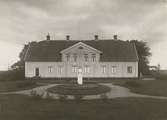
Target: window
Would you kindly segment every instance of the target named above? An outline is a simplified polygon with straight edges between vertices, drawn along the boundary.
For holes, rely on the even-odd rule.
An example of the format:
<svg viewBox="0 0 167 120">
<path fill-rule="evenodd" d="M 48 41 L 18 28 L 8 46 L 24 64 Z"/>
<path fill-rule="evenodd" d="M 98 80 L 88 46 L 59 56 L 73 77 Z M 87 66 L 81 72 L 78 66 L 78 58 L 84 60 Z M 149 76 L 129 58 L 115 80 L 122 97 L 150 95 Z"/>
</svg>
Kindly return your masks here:
<svg viewBox="0 0 167 120">
<path fill-rule="evenodd" d="M 84 54 L 85 61 L 88 61 L 88 54 Z"/>
<path fill-rule="evenodd" d="M 132 73 L 132 66 L 128 66 L 127 68 L 127 72 L 130 73 Z"/>
<path fill-rule="evenodd" d="M 77 66 L 72 66 L 72 71 L 73 73 L 77 73 Z"/>
<path fill-rule="evenodd" d="M 48 71 L 50 74 L 53 70 L 53 66 L 48 66 Z"/>
<path fill-rule="evenodd" d="M 84 71 L 85 73 L 89 73 L 90 71 L 90 67 L 87 65 L 84 66 Z"/>
<path fill-rule="evenodd" d="M 66 54 L 66 60 L 69 61 L 70 61 L 70 54 Z"/>
<path fill-rule="evenodd" d="M 95 62 L 96 60 L 96 54 L 92 54 L 92 61 Z"/>
<path fill-rule="evenodd" d="M 106 65 L 102 65 L 101 68 L 102 66 L 102 73 L 106 73 Z"/>
<path fill-rule="evenodd" d="M 112 66 L 111 68 L 111 72 L 114 73 L 116 73 L 116 66 Z"/>
<path fill-rule="evenodd" d="M 62 66 L 58 66 L 58 73 L 61 74 L 62 74 Z"/>
<path fill-rule="evenodd" d="M 74 54 L 73 56 L 75 63 L 77 60 L 77 54 Z"/>
</svg>

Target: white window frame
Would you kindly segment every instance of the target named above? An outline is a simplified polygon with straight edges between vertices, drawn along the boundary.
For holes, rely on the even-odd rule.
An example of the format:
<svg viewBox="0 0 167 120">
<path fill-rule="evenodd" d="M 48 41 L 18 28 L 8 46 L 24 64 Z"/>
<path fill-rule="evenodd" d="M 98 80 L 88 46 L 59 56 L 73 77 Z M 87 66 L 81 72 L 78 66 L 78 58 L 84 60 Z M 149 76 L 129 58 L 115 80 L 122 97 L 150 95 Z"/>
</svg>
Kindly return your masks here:
<svg viewBox="0 0 167 120">
<path fill-rule="evenodd" d="M 102 73 L 106 73 L 106 65 L 102 65 L 101 68 L 102 66 Z"/>
<path fill-rule="evenodd" d="M 96 54 L 92 54 L 92 61 L 95 62 L 96 60 Z"/>
<path fill-rule="evenodd" d="M 63 67 L 62 66 L 58 66 L 58 74 L 62 74 L 63 70 Z"/>
<path fill-rule="evenodd" d="M 84 58 L 86 62 L 87 62 L 89 58 L 88 54 L 84 54 Z"/>
<path fill-rule="evenodd" d="M 66 61 L 69 62 L 70 60 L 70 54 L 66 54 Z"/>
<path fill-rule="evenodd" d="M 84 73 L 90 73 L 90 66 L 89 65 L 85 65 L 84 68 Z"/>
<path fill-rule="evenodd" d="M 77 56 L 78 58 L 77 54 L 74 54 L 73 56 L 74 62 L 77 62 Z"/>
<path fill-rule="evenodd" d="M 53 72 L 53 66 L 48 66 L 48 72 L 51 73 Z"/>
<path fill-rule="evenodd" d="M 117 71 L 117 66 L 111 66 L 111 71 L 112 73 L 116 73 Z"/>
<path fill-rule="evenodd" d="M 127 66 L 127 73 L 131 73 L 129 74 L 133 73 L 133 67 L 131 66 Z"/>
<path fill-rule="evenodd" d="M 72 66 L 72 71 L 73 73 L 77 73 L 78 71 L 78 67 L 75 65 Z"/>
</svg>

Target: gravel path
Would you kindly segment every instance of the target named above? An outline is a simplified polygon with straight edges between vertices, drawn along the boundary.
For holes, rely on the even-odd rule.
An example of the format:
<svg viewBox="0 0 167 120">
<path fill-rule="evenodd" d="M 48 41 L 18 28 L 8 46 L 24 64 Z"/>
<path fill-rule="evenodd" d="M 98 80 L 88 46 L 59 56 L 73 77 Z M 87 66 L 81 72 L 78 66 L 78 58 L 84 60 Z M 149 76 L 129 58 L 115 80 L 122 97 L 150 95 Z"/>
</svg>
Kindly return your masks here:
<svg viewBox="0 0 167 120">
<path fill-rule="evenodd" d="M 133 93 L 127 88 L 115 85 L 114 85 L 111 83 L 107 83 L 102 85 L 105 85 L 111 88 L 111 91 L 106 94 L 108 96 L 106 97 L 111 99 L 115 98 L 128 97 L 140 97 L 147 98 L 162 99 L 167 99 L 167 97 L 155 96 L 146 95 Z M 44 98 L 48 97 L 47 96 L 47 94 L 49 94 L 49 96 L 50 96 L 54 99 L 58 99 L 58 95 L 57 94 L 49 93 L 47 93 L 47 89 L 55 86 L 59 84 L 49 84 L 49 85 L 37 87 L 29 90 L 18 91 L 14 92 L 10 92 L 0 93 L 1 94 L 20 94 L 29 95 L 29 97 L 34 90 L 36 94 L 40 95 Z M 95 99 L 99 99 L 100 97 L 100 95 L 87 95 L 89 96 L 84 96 L 83 100 L 84 99 L 88 100 Z M 69 94 L 68 99 L 73 99 L 73 96 L 70 96 Z"/>
<path fill-rule="evenodd" d="M 149 95 L 139 94 L 131 92 L 128 88 L 123 87 L 111 84 L 103 84 L 110 87 L 111 87 L 112 90 L 109 92 L 107 94 L 108 97 L 111 98 L 126 97 L 142 97 L 147 98 L 162 99 L 167 99 L 167 97 L 159 96 L 153 96 Z"/>
</svg>

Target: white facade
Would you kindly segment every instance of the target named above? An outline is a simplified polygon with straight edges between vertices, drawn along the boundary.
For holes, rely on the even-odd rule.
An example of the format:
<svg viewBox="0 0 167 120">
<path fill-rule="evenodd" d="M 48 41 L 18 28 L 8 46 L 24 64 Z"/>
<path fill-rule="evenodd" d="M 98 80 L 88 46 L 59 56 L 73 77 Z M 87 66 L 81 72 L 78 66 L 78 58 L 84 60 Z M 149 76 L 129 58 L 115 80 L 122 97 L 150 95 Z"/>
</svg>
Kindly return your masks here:
<svg viewBox="0 0 167 120">
<path fill-rule="evenodd" d="M 77 77 L 78 69 L 82 69 L 83 73 L 83 77 L 89 78 L 102 78 L 100 77 L 109 78 L 137 78 L 138 76 L 138 61 L 132 62 L 101 62 L 100 59 L 100 54 L 102 54 L 102 52 L 84 44 L 80 42 L 68 48 L 61 51 L 62 56 L 62 60 L 59 62 L 38 62 L 26 61 L 25 64 L 25 77 L 29 78 L 37 76 L 44 78 L 58 78 L 62 77 L 63 78 L 70 77 L 72 78 Z"/>
<path fill-rule="evenodd" d="M 25 65 L 25 76 L 28 77 L 35 77 L 36 75 L 36 68 L 39 68 L 39 76 L 42 77 L 48 78 L 61 77 L 77 77 L 77 74 L 78 66 L 82 68 L 83 73 L 83 77 L 108 77 L 125 78 L 138 77 L 138 62 L 112 62 L 86 63 L 79 64 L 75 63 L 54 62 L 53 62 L 26 62 Z M 128 71 L 128 67 L 131 67 L 132 71 Z M 76 68 L 73 67 L 76 66 Z M 77 70 L 74 70 L 75 69 Z M 116 70 L 113 70 L 114 69 Z"/>
</svg>

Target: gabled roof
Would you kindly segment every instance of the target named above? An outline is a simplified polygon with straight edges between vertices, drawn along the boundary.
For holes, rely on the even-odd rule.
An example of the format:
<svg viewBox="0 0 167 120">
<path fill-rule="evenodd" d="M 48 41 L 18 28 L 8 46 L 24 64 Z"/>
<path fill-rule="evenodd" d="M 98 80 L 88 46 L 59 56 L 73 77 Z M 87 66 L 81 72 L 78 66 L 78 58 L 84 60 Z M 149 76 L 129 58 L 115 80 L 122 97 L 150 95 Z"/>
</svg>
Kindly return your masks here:
<svg viewBox="0 0 167 120">
<path fill-rule="evenodd" d="M 84 40 L 80 41 L 72 40 L 45 40 L 36 43 L 30 44 L 30 45 L 25 57 L 25 61 L 38 61 L 49 62 L 54 61 L 58 62 L 61 61 L 61 51 L 80 42 L 81 42 L 89 46 L 102 52 L 101 56 L 100 57 L 100 61 L 107 62 L 113 61 L 116 62 L 126 61 L 124 62 L 138 61 L 138 57 L 136 49 L 134 44 L 126 41 L 116 40 Z"/>
<path fill-rule="evenodd" d="M 102 53 L 102 52 L 86 44 L 82 42 L 79 42 L 61 51 L 60 52 L 60 53 L 64 53 L 67 52 L 76 47 L 84 47 L 90 50 L 98 53 Z"/>
</svg>

